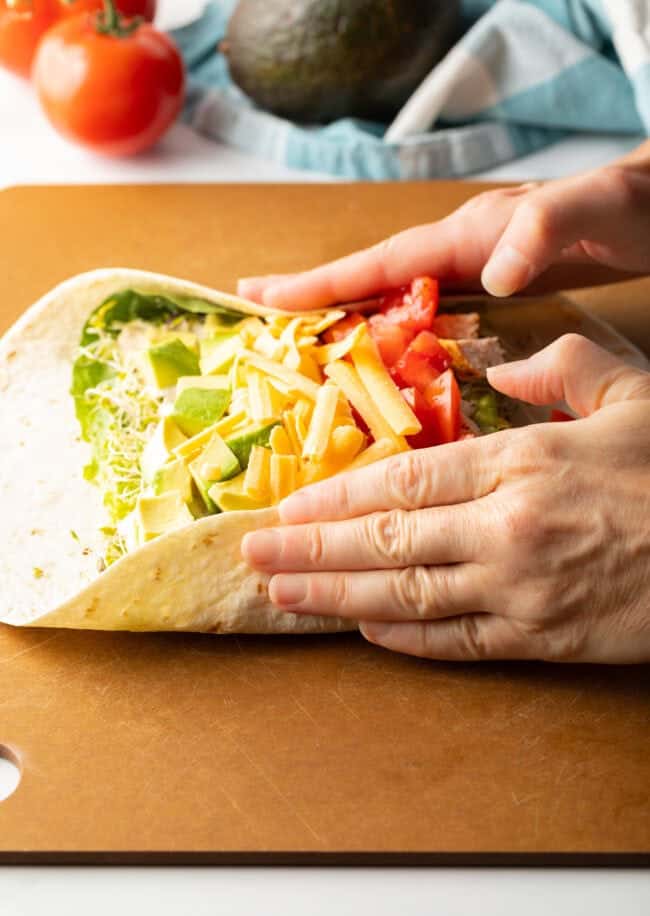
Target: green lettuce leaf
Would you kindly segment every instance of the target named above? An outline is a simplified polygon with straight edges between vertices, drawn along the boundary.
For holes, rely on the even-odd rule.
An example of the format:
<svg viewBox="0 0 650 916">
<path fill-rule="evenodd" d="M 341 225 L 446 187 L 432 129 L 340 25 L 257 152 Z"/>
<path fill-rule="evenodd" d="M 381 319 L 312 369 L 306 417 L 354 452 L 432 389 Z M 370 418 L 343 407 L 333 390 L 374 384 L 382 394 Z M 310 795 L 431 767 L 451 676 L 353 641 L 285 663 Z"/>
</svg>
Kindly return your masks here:
<svg viewBox="0 0 650 916">
<path fill-rule="evenodd" d="M 192 314 L 215 315 L 224 326 L 232 326 L 246 317 L 244 314 L 195 297 L 185 296 L 167 296 L 143 293 L 130 289 L 112 295 L 91 314 L 83 330 L 81 341 L 81 345 L 85 346 L 97 339 L 101 331 L 117 335 L 122 325 L 137 319 L 154 324 L 159 324 L 187 313 Z"/>
</svg>

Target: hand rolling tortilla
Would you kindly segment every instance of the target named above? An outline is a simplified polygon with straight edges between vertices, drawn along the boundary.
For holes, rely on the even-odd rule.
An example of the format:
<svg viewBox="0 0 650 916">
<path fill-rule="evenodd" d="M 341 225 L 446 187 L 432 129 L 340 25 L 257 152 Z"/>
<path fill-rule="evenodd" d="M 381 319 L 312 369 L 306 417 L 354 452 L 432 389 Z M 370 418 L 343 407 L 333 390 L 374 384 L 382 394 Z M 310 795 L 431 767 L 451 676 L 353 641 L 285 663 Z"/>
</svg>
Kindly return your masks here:
<svg viewBox="0 0 650 916">
<path fill-rule="evenodd" d="M 0 418 L 3 446 L 0 456 L 0 543 L 0 621 L 15 625 L 122 630 L 189 630 L 209 632 L 302 633 L 348 630 L 349 621 L 293 615 L 276 610 L 268 600 L 266 578 L 243 564 L 239 546 L 245 532 L 276 523 L 278 501 L 300 486 L 413 447 L 426 447 L 506 426 L 501 405 L 482 379 L 486 365 L 503 359 L 498 340 L 478 337 L 478 315 L 437 315 L 437 283 L 425 277 L 383 298 L 370 318 L 336 309 L 317 313 L 282 313 L 185 281 L 132 270 L 102 270 L 80 276 L 60 285 L 30 309 L 0 342 Z"/>
</svg>

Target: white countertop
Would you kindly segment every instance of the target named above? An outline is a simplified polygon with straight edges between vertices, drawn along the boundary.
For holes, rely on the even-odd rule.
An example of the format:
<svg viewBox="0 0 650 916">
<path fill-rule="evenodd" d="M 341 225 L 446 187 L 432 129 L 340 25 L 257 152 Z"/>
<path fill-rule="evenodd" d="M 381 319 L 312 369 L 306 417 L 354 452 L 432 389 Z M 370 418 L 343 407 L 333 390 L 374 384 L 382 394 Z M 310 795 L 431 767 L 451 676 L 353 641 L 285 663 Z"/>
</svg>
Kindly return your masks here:
<svg viewBox="0 0 650 916">
<path fill-rule="evenodd" d="M 288 169 L 269 161 L 256 158 L 202 137 L 185 125 L 177 123 L 156 148 L 131 159 L 109 159 L 72 145 L 57 135 L 43 117 L 30 86 L 0 70 L 0 187 L 21 184 L 118 183 L 283 182 L 334 181 L 330 175 Z M 551 178 L 595 167 L 610 162 L 638 144 L 636 140 L 603 134 L 565 139 L 544 150 L 473 177 L 509 181 Z"/>
<path fill-rule="evenodd" d="M 0 869 L 0 912 L 9 916 L 35 916 L 42 913 L 104 916 L 145 911 L 154 907 L 158 916 L 177 914 L 240 916 L 281 916 L 372 913 L 379 916 L 433 913 L 454 916 L 479 913 L 483 916 L 540 916 L 585 913 L 595 916 L 617 913 L 633 916 L 650 914 L 650 875 L 642 870 L 383 868 L 118 868 L 26 867 Z M 287 181 L 332 180 L 325 176 L 291 171 L 221 146 L 196 135 L 184 125 L 176 125 L 156 150 L 131 160 L 107 160 L 71 146 L 56 136 L 43 119 L 29 87 L 0 72 L 0 185 L 64 183 Z M 632 147 L 635 142 L 605 136 L 568 139 L 547 150 L 480 176 L 506 180 L 555 177 L 606 163 Z M 188 17 L 203 0 L 162 0 L 164 19 Z M 0 767 L 0 784 L 8 775 L 7 768 Z"/>
<path fill-rule="evenodd" d="M 110 916 L 154 912 L 159 916 L 367 916 L 532 916 L 612 916 L 646 916 L 650 911 L 650 877 L 643 871 L 489 869 L 397 868 L 336 868 L 324 869 L 302 868 L 38 868 L 25 867 L 0 870 L 1 911 L 8 916 L 60 916 Z"/>
</svg>

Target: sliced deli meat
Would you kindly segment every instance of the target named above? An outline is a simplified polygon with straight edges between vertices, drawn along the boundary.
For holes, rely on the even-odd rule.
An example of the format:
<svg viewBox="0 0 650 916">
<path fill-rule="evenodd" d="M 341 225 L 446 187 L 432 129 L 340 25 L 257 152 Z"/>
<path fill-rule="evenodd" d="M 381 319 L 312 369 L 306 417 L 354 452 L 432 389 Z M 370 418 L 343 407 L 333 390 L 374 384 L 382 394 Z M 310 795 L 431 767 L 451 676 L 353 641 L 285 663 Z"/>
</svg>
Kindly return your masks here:
<svg viewBox="0 0 650 916">
<path fill-rule="evenodd" d="M 432 330 L 438 337 L 442 338 L 456 340 L 467 339 L 477 339 L 479 336 L 480 317 L 478 313 L 464 313 L 460 314 L 439 314 L 433 319 Z"/>
<path fill-rule="evenodd" d="M 505 355 L 499 339 L 495 337 L 488 338 L 451 340 L 447 339 L 440 339 L 440 343 L 447 351 L 451 357 L 453 369 L 458 372 L 461 377 L 481 377 L 485 376 L 487 368 L 504 363 Z"/>
</svg>

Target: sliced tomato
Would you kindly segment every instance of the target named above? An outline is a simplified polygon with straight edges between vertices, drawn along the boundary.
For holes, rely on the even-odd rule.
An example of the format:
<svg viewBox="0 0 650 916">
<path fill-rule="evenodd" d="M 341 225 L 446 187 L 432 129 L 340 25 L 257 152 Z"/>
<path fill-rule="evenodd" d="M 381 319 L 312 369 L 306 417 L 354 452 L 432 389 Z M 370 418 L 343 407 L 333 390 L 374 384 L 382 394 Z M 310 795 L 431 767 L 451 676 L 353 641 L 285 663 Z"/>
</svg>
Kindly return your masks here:
<svg viewBox="0 0 650 916">
<path fill-rule="evenodd" d="M 414 338 L 401 358 L 396 362 L 391 373 L 398 384 L 404 387 L 415 387 L 422 391 L 451 365 L 451 358 L 449 354 L 439 342 L 438 338 L 431 331 L 422 331 Z"/>
<path fill-rule="evenodd" d="M 424 397 L 429 406 L 437 414 L 437 421 L 441 434 L 441 442 L 446 443 L 456 441 L 459 437 L 461 425 L 461 415 L 460 408 L 461 396 L 457 381 L 452 370 L 448 369 L 424 390 Z"/>
<path fill-rule="evenodd" d="M 372 315 L 368 322 L 370 334 L 378 346 L 384 364 L 390 369 L 400 359 L 414 336 L 414 332 L 387 320 L 383 314 Z"/>
<path fill-rule="evenodd" d="M 552 422 L 561 422 L 572 421 L 577 419 L 564 411 L 557 409 L 551 409 L 550 420 Z"/>
<path fill-rule="evenodd" d="M 361 314 L 357 313 L 350 313 L 326 330 L 323 335 L 323 338 L 326 343 L 335 343 L 347 336 L 356 326 L 365 322 L 365 320 Z"/>
<path fill-rule="evenodd" d="M 437 312 L 440 300 L 440 292 L 438 280 L 429 276 L 422 276 L 414 279 L 411 284 L 411 296 L 414 302 L 419 302 L 421 308 L 433 309 L 432 321 Z"/>
<path fill-rule="evenodd" d="M 380 312 L 384 313 L 391 309 L 401 306 L 404 297 L 409 291 L 409 286 L 404 285 L 391 290 L 382 294 L 379 298 L 378 303 L 378 308 Z"/>
<path fill-rule="evenodd" d="M 431 447 L 440 444 L 443 440 L 443 433 L 440 427 L 438 410 L 431 407 L 421 392 L 416 388 L 401 389 L 402 394 L 422 425 L 422 430 L 415 435 L 407 437 L 408 444 L 415 449 Z"/>
<path fill-rule="evenodd" d="M 390 370 L 391 375 L 398 386 L 403 387 L 414 387 L 423 392 L 439 375 L 439 371 L 435 369 L 424 355 L 412 351 L 409 346 L 404 354 Z"/>
<path fill-rule="evenodd" d="M 420 277 L 413 280 L 409 290 L 402 292 L 400 296 L 393 295 L 385 298 L 382 302 L 381 309 L 386 321 L 400 325 L 404 329 L 415 333 L 431 329 L 439 302 L 439 286 L 437 280 L 430 277 Z"/>
<path fill-rule="evenodd" d="M 441 372 L 445 371 L 451 364 L 452 360 L 450 355 L 446 349 L 442 346 L 437 336 L 429 331 L 423 331 L 417 335 L 410 346 L 413 351 L 425 355 L 431 362 Z"/>
</svg>

